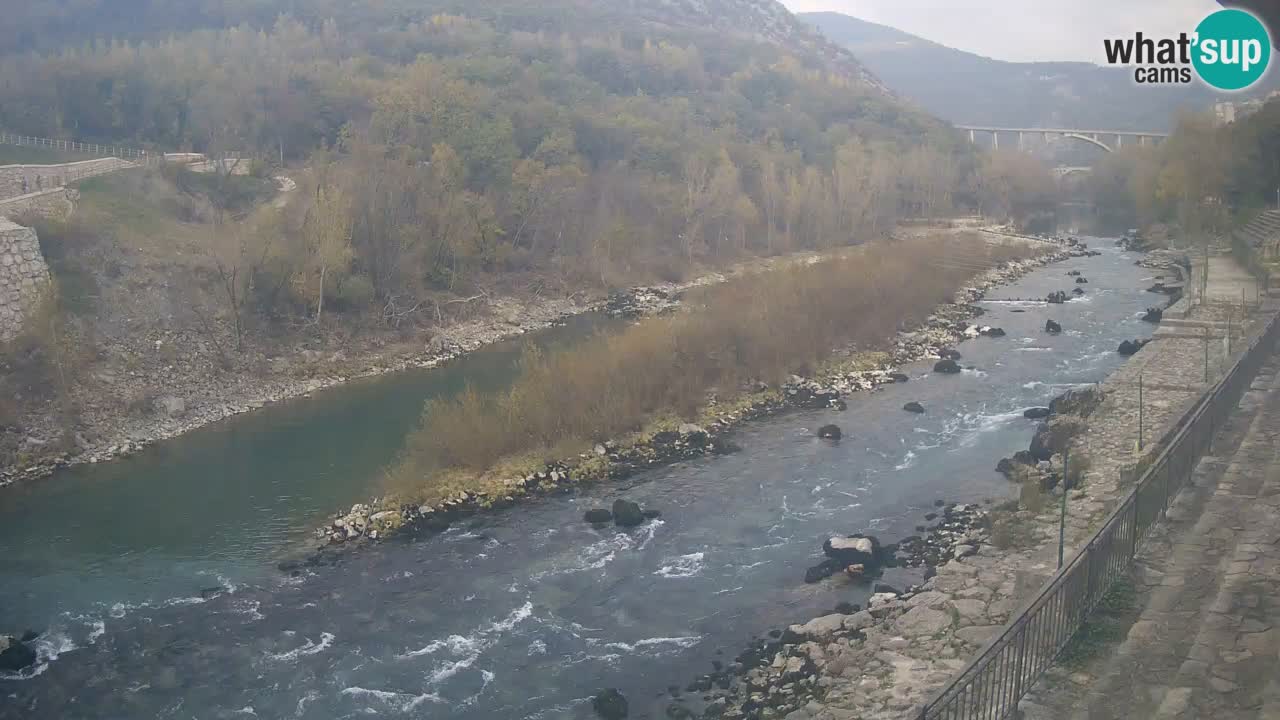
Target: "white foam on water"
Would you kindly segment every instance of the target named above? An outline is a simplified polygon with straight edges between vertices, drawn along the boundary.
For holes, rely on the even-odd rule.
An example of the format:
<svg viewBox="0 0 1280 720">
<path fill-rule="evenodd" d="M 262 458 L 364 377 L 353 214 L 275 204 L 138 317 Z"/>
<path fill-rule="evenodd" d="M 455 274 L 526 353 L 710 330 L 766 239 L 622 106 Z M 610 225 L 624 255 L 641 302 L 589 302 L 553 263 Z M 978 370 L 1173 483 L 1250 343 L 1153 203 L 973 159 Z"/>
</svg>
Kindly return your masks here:
<svg viewBox="0 0 1280 720">
<path fill-rule="evenodd" d="M 534 574 L 531 579 L 537 581 L 552 576 L 602 569 L 616 558 L 617 553 L 632 549 L 636 546 L 636 540 L 627 533 L 618 532 L 585 547 L 567 564 Z M 651 528 L 650 533 L 657 530 Z"/>
<path fill-rule="evenodd" d="M 267 657 L 272 660 L 277 661 L 292 661 L 302 656 L 315 655 L 329 648 L 335 637 L 332 633 L 322 632 L 320 643 L 315 643 L 308 637 L 304 646 L 282 653 L 268 653 Z"/>
<path fill-rule="evenodd" d="M 87 642 L 91 645 L 96 644 L 96 642 L 105 632 L 105 622 L 101 620 L 98 620 L 93 623 L 93 626 L 88 636 Z"/>
<path fill-rule="evenodd" d="M 644 525 L 642 529 L 643 537 L 636 549 L 644 549 L 654 538 L 659 529 L 665 525 L 664 521 L 660 519 L 653 519 Z"/>
<path fill-rule="evenodd" d="M 57 660 L 61 654 L 70 652 L 78 648 L 69 635 L 60 631 L 48 631 L 27 645 L 35 650 L 37 658 L 35 663 L 17 672 L 0 672 L 0 680 L 18 681 L 31 679 L 40 675 L 47 670 L 51 663 Z"/>
<path fill-rule="evenodd" d="M 704 568 L 704 553 L 696 552 L 672 558 L 668 558 L 663 566 L 652 574 L 666 578 L 687 578 L 699 575 Z"/>
<path fill-rule="evenodd" d="M 744 589 L 744 586 L 739 586 L 734 588 L 728 588 L 716 591 L 712 594 L 717 595 L 721 595 L 733 593 Z"/>
<path fill-rule="evenodd" d="M 543 655 L 547 653 L 547 648 L 545 642 L 541 640 L 536 640 L 529 644 L 528 655 L 532 656 L 537 655 Z"/>
<path fill-rule="evenodd" d="M 299 699 L 296 707 L 294 716 L 298 718 L 302 717 L 305 711 L 306 706 L 318 698 L 319 694 L 317 691 L 311 690 L 304 694 L 304 696 Z"/>
<path fill-rule="evenodd" d="M 244 715 L 257 716 L 256 711 L 252 706 L 247 706 L 236 711 L 232 714 L 240 715 Z"/>
<path fill-rule="evenodd" d="M 684 637 L 658 637 L 643 639 L 633 643 L 619 642 L 611 642 L 601 645 L 605 648 L 620 650 L 630 655 L 632 654 L 648 652 L 659 655 L 695 646 L 702 640 L 701 636 L 688 636 Z"/>
<path fill-rule="evenodd" d="M 591 697 L 578 698 L 567 703 L 554 706 L 538 712 L 526 715 L 524 720 L 540 720 L 547 717 L 558 718 L 573 717 L 572 713 L 578 706 L 591 702 Z"/>
<path fill-rule="evenodd" d="M 1047 347 L 1036 346 L 1032 347 L 1013 348 L 1015 352 L 1052 352 L 1054 349 Z"/>
<path fill-rule="evenodd" d="M 494 623 L 490 625 L 490 632 L 505 632 L 511 630 L 518 624 L 532 615 L 533 610 L 533 606 L 531 602 L 527 601 L 521 607 L 517 608 L 510 613 L 506 619 Z"/>
<path fill-rule="evenodd" d="M 424 693 L 416 695 L 408 693 L 375 690 L 356 686 L 344 688 L 341 692 L 342 695 L 358 698 L 377 701 L 386 707 L 404 713 L 409 713 L 425 702 L 443 704 L 445 701 L 435 693 Z"/>
<path fill-rule="evenodd" d="M 439 684 L 472 667 L 482 656 L 484 652 L 498 642 L 502 636 L 533 615 L 533 603 L 527 600 L 523 605 L 512 610 L 506 617 L 477 628 L 468 636 L 452 635 L 443 640 L 436 640 L 419 649 L 406 652 L 395 657 L 402 660 L 432 655 L 446 649 L 454 658 L 437 664 L 428 675 L 428 681 L 433 686 Z M 492 675 L 489 671 L 481 669 L 482 677 Z"/>
<path fill-rule="evenodd" d="M 899 464 L 895 465 L 894 469 L 899 471 L 907 469 L 913 464 L 916 457 L 915 452 L 909 450 L 904 457 L 904 458 Z"/>
<path fill-rule="evenodd" d="M 480 655 L 478 652 L 464 658 L 453 661 L 447 661 L 439 665 L 433 670 L 428 679 L 431 685 L 436 685 L 452 677 L 461 671 L 469 668 L 479 659 Z"/>
</svg>

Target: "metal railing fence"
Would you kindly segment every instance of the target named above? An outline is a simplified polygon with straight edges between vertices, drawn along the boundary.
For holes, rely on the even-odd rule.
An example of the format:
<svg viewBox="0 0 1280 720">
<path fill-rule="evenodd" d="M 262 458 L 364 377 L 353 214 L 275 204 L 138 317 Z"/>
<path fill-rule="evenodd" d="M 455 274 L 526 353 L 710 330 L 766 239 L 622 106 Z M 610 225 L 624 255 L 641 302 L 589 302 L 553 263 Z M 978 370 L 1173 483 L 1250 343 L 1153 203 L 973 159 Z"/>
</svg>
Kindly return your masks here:
<svg viewBox="0 0 1280 720">
<path fill-rule="evenodd" d="M 66 152 L 77 152 L 91 154 L 101 157 L 114 157 L 141 162 L 146 162 L 158 156 L 143 149 L 111 144 L 85 143 L 74 141 L 29 136 L 0 132 L 0 144 L 7 145 L 37 147 Z"/>
<path fill-rule="evenodd" d="M 1214 434 L 1236 406 L 1280 336 L 1280 324 L 1275 317 L 1221 378 L 1165 437 L 1162 450 L 1141 473 L 1140 479 L 1086 545 L 1044 584 L 1041 590 L 984 646 L 954 678 L 917 712 L 920 720 L 997 720 L 1011 716 L 1024 694 L 1053 662 L 1117 578 L 1127 573 L 1141 542 L 1153 525 L 1164 516 L 1173 497 L 1189 481 L 1197 461 L 1210 450 Z"/>
</svg>

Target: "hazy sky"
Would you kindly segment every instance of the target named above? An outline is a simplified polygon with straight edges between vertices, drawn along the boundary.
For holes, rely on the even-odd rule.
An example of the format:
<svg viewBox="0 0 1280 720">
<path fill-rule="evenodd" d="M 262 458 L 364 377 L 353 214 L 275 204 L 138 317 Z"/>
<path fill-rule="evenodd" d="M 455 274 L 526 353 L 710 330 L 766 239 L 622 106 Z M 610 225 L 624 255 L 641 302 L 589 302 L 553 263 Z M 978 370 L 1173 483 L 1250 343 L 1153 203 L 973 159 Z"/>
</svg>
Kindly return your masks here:
<svg viewBox="0 0 1280 720">
<path fill-rule="evenodd" d="M 1165 37 L 1192 31 L 1203 17 L 1222 7 L 1212 0 L 780 0 L 793 12 L 829 10 L 888 25 L 942 44 L 994 58 L 1013 61 L 1058 60 L 1103 61 L 1103 38 L 1130 36 L 1139 29 L 1149 36 Z"/>
</svg>

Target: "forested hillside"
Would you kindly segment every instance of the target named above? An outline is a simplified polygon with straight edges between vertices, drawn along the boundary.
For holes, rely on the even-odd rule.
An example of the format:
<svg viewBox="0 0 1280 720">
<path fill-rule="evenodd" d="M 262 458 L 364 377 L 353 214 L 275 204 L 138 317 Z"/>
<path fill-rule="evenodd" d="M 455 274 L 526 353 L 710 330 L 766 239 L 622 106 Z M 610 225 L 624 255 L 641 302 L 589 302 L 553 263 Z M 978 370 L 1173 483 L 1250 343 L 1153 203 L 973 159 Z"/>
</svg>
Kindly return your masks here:
<svg viewBox="0 0 1280 720">
<path fill-rule="evenodd" d="M 235 262 L 258 258 L 238 274 L 254 297 L 247 310 L 322 315 L 326 294 L 335 310 L 416 305 L 428 292 L 458 290 L 480 273 L 553 267 L 592 282 L 626 281 L 638 267 L 674 270 L 697 260 L 845 244 L 882 233 L 900 213 L 935 213 L 951 202 L 953 188 L 972 160 L 942 123 L 896 101 L 866 78 L 856 60 L 807 30 L 778 4 L 767 0 L 722 0 L 716 3 L 559 0 L 547 3 L 427 1 L 366 5 L 315 0 L 282 4 L 173 1 L 163 15 L 175 27 L 240 23 L 233 27 L 162 33 L 155 5 L 121 3 L 119 17 L 148 14 L 135 31 L 151 39 L 86 41 L 68 34 L 65 47 L 10 55 L 0 60 L 0 126 L 16 132 L 150 144 L 162 148 L 248 154 L 271 163 L 311 168 L 300 177 L 304 201 L 244 220 Z M 57 19 L 27 18 L 27 28 L 62 27 Z M 267 5 L 295 13 L 264 20 Z M 106 13 L 105 5 L 89 3 L 80 12 Z M 251 251 L 272 237 L 271 251 Z"/>
<path fill-rule="evenodd" d="M 948 121 L 961 124 L 1013 127 L 1068 127 L 1157 131 L 1170 129 L 1178 112 L 1208 110 L 1218 96 L 1208 87 L 1198 83 L 1186 86 L 1149 86 L 1136 93 L 1131 70 L 1079 62 L 1006 62 L 947 47 L 896 29 L 834 12 L 800 13 L 799 17 L 850 50 L 892 89 Z M 1243 96 L 1261 96 L 1280 86 L 1280 81 L 1274 73 Z"/>
</svg>

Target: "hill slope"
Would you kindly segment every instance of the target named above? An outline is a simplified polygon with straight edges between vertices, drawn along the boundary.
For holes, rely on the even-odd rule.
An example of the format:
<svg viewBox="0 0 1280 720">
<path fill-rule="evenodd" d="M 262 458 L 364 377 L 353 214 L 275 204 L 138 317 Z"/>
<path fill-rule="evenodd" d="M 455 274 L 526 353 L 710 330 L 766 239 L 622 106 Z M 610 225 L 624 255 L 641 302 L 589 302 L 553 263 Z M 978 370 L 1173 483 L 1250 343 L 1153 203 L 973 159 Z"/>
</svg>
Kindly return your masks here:
<svg viewBox="0 0 1280 720">
<path fill-rule="evenodd" d="M 1078 127 L 1108 129 L 1169 130 L 1179 110 L 1205 110 L 1218 98 L 1216 93 L 1202 85 L 1135 88 L 1130 70 L 1078 62 L 1015 63 L 1002 61 L 947 47 L 890 27 L 831 12 L 801 13 L 798 17 L 820 29 L 828 38 L 850 50 L 892 90 L 920 104 L 923 108 L 957 124 L 1040 127 Z M 1264 94 L 1278 85 L 1275 72 L 1255 94 Z"/>
</svg>

